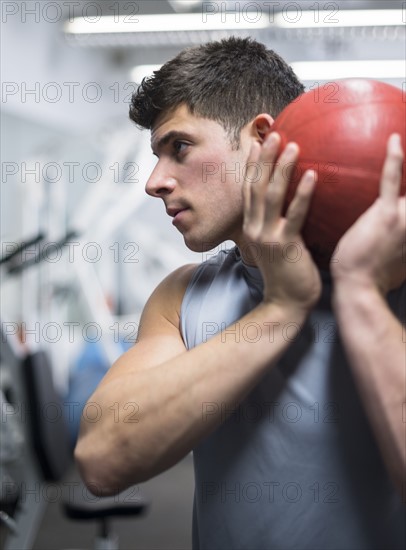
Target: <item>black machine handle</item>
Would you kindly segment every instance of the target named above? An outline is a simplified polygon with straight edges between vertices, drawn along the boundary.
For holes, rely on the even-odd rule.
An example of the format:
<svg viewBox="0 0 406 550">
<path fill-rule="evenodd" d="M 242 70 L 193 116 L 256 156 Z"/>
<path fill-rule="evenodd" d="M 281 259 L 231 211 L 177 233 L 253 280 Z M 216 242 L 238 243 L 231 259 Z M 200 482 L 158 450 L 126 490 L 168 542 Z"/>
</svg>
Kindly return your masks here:
<svg viewBox="0 0 406 550">
<path fill-rule="evenodd" d="M 43 249 L 38 251 L 38 253 L 31 257 L 23 261 L 22 258 L 18 259 L 18 255 L 22 254 L 23 251 L 32 246 L 40 242 L 45 238 L 45 234 L 39 233 L 37 236 L 26 242 L 22 243 L 14 250 L 4 257 L 0 259 L 0 264 L 11 262 L 6 271 L 10 274 L 19 274 L 25 269 L 33 265 L 35 265 L 43 261 L 47 257 Z M 50 243 L 47 249 L 47 254 L 50 250 L 59 251 L 69 241 L 78 236 L 77 232 L 73 231 L 68 231 L 65 236 L 58 241 Z M 18 260 L 11 261 L 16 258 Z"/>
</svg>

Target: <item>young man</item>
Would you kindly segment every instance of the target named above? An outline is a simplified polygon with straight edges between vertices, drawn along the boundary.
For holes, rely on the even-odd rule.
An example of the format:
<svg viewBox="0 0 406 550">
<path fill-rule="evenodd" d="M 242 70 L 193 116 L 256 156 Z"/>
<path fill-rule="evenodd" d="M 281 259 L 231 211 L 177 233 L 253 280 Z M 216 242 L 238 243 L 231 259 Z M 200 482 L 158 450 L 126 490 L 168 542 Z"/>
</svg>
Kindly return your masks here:
<svg viewBox="0 0 406 550">
<path fill-rule="evenodd" d="M 403 153 L 398 135 L 390 137 L 379 199 L 341 239 L 330 273 L 318 271 L 299 234 L 317 181 L 314 172 L 305 173 L 285 217 L 281 213 L 289 176 L 299 151 L 295 144 L 289 144 L 275 163 L 280 139 L 270 131 L 275 116 L 304 90 L 294 74 L 279 56 L 254 41 L 233 38 L 184 51 L 149 78 L 132 98 L 131 119 L 152 132 L 152 150 L 159 160 L 145 187 L 148 194 L 161 199 L 190 250 L 207 251 L 230 238 L 237 246 L 198 265 L 187 265 L 170 274 L 156 289 L 146 304 L 141 320 L 138 343 L 113 366 L 92 397 L 103 410 L 98 423 L 83 421 L 76 456 L 86 483 L 106 494 L 113 494 L 130 485 L 144 481 L 176 463 L 193 448 L 196 484 L 192 541 L 195 549 L 365 549 L 402 548 L 406 539 L 401 493 L 404 485 L 405 437 L 402 408 L 405 398 L 405 344 L 402 329 L 406 302 L 405 267 L 402 251 L 406 227 L 405 197 L 399 197 Z M 293 242 L 302 249 L 299 261 L 291 262 L 283 253 L 284 247 Z"/>
</svg>

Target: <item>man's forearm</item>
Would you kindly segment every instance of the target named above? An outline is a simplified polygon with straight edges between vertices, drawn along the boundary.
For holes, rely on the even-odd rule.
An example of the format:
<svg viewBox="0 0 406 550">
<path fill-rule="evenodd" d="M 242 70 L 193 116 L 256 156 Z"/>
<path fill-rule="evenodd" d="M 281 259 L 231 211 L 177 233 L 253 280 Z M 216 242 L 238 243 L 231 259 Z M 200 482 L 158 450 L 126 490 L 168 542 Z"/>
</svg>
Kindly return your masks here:
<svg viewBox="0 0 406 550">
<path fill-rule="evenodd" d="M 161 364 L 147 369 L 131 370 L 107 383 L 101 385 L 90 400 L 102 408 L 99 422 L 82 422 L 82 434 L 75 453 L 87 484 L 105 494 L 112 494 L 128 486 L 145 480 L 173 465 L 184 456 L 203 438 L 220 425 L 224 418 L 224 408 L 230 409 L 238 404 L 244 398 L 289 344 L 283 337 L 283 327 L 289 322 L 303 323 L 305 312 L 285 309 L 272 305 L 261 304 L 225 331 L 216 335 L 208 341 Z M 257 335 L 254 342 L 241 336 L 246 323 L 256 327 Z M 207 411 L 204 405 L 208 403 L 221 405 Z M 127 406 L 136 403 L 136 409 Z"/>
<path fill-rule="evenodd" d="M 386 465 L 395 483 L 402 492 L 405 488 L 406 454 L 406 425 L 403 420 L 402 413 L 406 398 L 406 353 L 405 330 L 390 310 L 382 296 L 374 286 L 362 283 L 350 284 L 336 285 L 334 300 L 334 307 L 338 319 L 341 336 L 368 416 Z"/>
</svg>

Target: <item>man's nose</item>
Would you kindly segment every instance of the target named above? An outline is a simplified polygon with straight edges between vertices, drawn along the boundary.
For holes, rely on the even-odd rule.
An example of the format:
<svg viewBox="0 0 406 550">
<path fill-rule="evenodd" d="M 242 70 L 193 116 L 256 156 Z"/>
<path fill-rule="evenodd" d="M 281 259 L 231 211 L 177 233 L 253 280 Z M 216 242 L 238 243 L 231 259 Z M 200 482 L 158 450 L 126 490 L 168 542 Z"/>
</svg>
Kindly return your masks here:
<svg viewBox="0 0 406 550">
<path fill-rule="evenodd" d="M 154 197 L 161 197 L 170 193 L 173 191 L 176 185 L 176 179 L 168 173 L 164 166 L 160 166 L 159 161 L 151 174 L 147 182 L 145 187 L 146 193 Z"/>
</svg>

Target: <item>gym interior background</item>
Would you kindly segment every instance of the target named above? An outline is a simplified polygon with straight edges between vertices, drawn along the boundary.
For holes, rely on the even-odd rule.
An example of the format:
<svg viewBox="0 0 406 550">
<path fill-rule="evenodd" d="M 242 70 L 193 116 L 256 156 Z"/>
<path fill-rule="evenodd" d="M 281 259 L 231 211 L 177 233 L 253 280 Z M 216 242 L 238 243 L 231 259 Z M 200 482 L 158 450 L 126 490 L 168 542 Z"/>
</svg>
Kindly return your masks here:
<svg viewBox="0 0 406 550">
<path fill-rule="evenodd" d="M 232 35 L 253 36 L 281 54 L 295 69 L 308 88 L 351 76 L 377 78 L 406 90 L 405 35 L 406 3 L 401 1 L 221 1 L 183 0 L 121 1 L 44 1 L 1 1 L 1 75 L 1 242 L 1 407 L 1 547 L 11 549 L 114 548 L 114 532 L 119 538 L 120 549 L 190 549 L 193 490 L 193 473 L 191 455 L 170 470 L 106 506 L 80 486 L 78 475 L 70 460 L 83 405 L 110 364 L 135 341 L 141 309 L 152 290 L 164 276 L 183 263 L 203 260 L 216 251 L 201 255 L 188 252 L 160 203 L 143 193 L 145 181 L 155 162 L 149 147 L 149 133 L 138 130 L 128 119 L 128 103 L 140 80 L 185 47 Z M 90 517 L 81 521 L 68 519 L 69 513 Z M 124 517 L 127 512 L 143 511 L 140 517 Z M 107 532 L 104 516 L 108 515 L 112 528 Z M 98 415 L 97 407 L 88 414 Z"/>
</svg>

